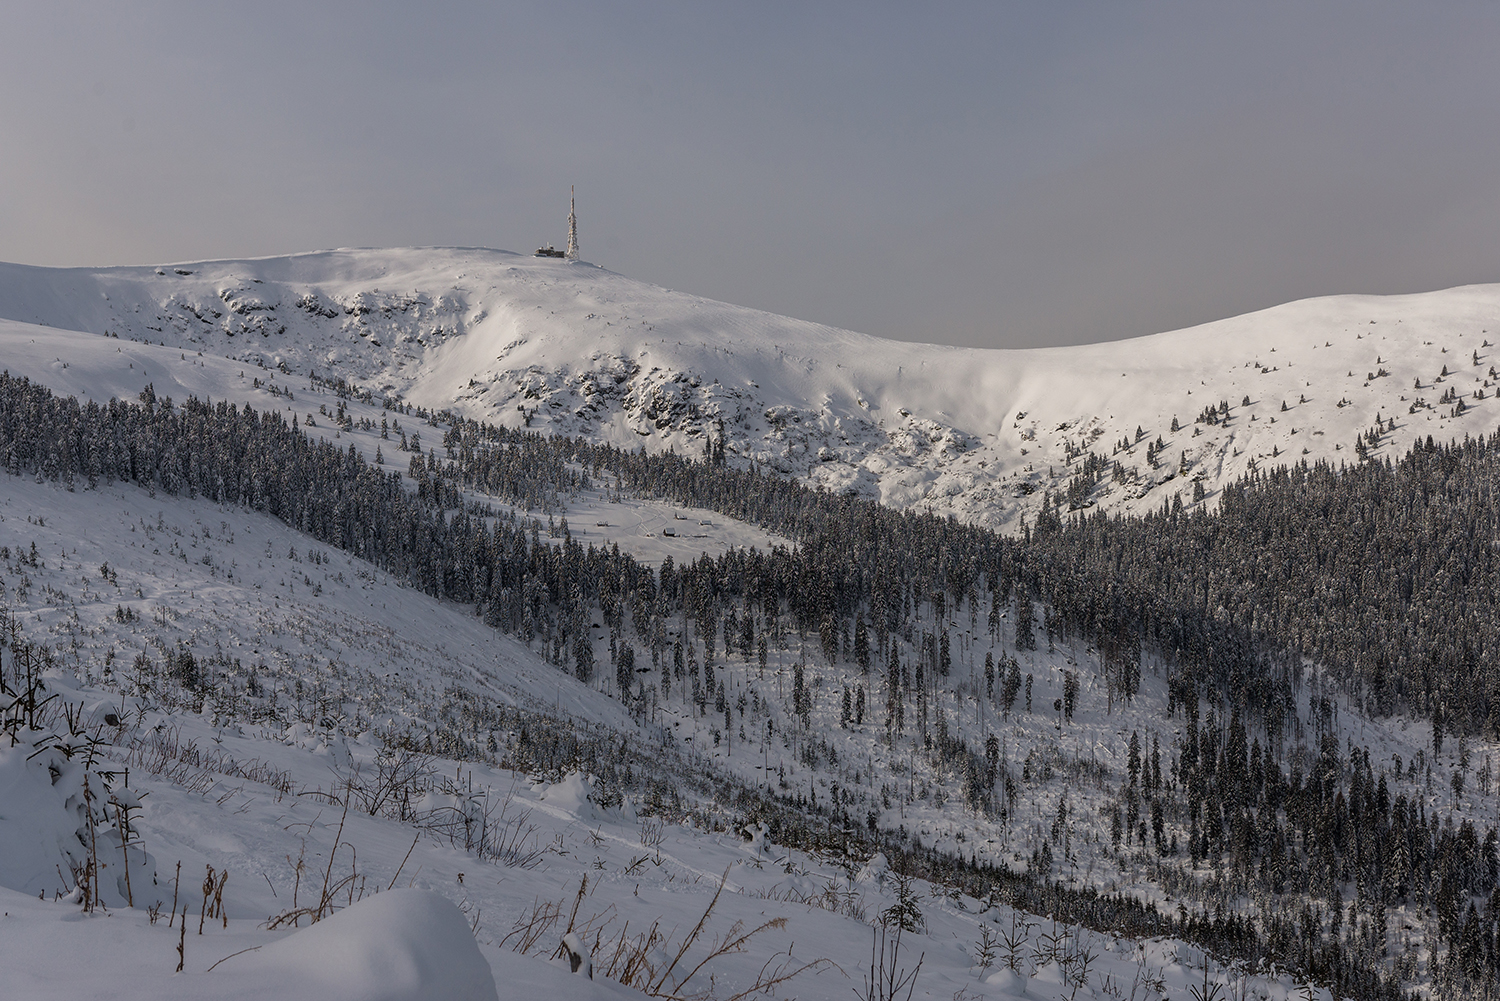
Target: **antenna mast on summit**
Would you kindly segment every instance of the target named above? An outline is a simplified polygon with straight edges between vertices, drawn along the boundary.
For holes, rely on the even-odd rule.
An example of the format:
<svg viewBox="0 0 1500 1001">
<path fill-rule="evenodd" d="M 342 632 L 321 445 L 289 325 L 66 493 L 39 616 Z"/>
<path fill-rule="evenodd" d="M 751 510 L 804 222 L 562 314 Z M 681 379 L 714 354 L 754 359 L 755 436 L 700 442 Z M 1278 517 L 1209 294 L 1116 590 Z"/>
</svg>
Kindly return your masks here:
<svg viewBox="0 0 1500 1001">
<path fill-rule="evenodd" d="M 577 224 L 576 220 L 574 187 L 570 185 L 570 211 L 568 219 L 568 242 L 565 256 L 569 260 L 577 260 L 579 256 L 579 248 L 577 236 Z"/>
</svg>

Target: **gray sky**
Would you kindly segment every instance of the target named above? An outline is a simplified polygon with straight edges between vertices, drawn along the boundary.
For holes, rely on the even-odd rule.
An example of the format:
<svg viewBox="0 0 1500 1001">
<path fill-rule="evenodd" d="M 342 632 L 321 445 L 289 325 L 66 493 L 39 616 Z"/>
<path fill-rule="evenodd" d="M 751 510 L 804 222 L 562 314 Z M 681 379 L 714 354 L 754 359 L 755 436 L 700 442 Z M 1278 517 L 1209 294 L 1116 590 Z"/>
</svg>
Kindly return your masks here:
<svg viewBox="0 0 1500 1001">
<path fill-rule="evenodd" d="M 529 252 L 541 242 L 564 243 L 568 184 L 577 184 L 584 257 L 630 276 L 729 301 L 891 337 L 993 347 L 1073 343 L 1147 334 L 1320 293 L 1412 291 L 1500 279 L 1500 6 L 1492 3 L 1131 3 L 821 4 L 597 3 L 65 2 L 8 5 L 0 24 L 0 259 L 45 265 L 141 264 L 352 246 L 479 245 Z"/>
</svg>

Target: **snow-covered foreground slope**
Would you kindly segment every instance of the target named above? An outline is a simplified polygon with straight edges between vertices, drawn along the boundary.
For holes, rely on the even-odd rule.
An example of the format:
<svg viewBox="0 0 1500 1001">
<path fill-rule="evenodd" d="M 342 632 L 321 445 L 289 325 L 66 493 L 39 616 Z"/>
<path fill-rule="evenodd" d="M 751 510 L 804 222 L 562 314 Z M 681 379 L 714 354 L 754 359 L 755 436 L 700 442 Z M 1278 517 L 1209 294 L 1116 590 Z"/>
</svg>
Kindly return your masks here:
<svg viewBox="0 0 1500 1001">
<path fill-rule="evenodd" d="M 923 757 L 894 758 L 878 726 L 838 727 L 839 687 L 867 682 L 846 666 L 812 671 L 812 734 L 823 734 L 838 758 L 808 765 L 791 742 L 789 660 L 809 656 L 794 640 L 762 673 L 752 659 L 729 657 L 720 669 L 732 698 L 753 688 L 773 704 L 778 740 L 714 740 L 712 715 L 694 716 L 680 699 L 643 721 L 612 696 L 608 677 L 586 686 L 481 623 L 471 610 L 437 602 L 260 514 L 117 486 L 73 490 L 8 476 L 0 480 L 0 593 L 21 635 L 54 651 L 49 683 L 62 704 L 83 706 L 85 726 L 104 740 L 96 769 L 116 771 L 140 803 L 131 837 L 154 858 L 155 880 L 136 872 L 135 906 L 84 916 L 63 872 L 47 866 L 0 891 L 0 963 L 18 997 L 351 997 L 468 997 L 430 971 L 461 969 L 473 947 L 453 931 L 467 923 L 504 997 L 609 998 L 628 994 L 608 973 L 653 924 L 666 940 L 647 951 L 658 965 L 686 939 L 727 870 L 725 890 L 688 958 L 694 966 L 734 933 L 778 923 L 705 966 L 694 986 L 728 999 L 762 979 L 816 962 L 774 995 L 841 999 L 864 984 L 875 917 L 901 902 L 901 883 L 878 858 L 811 853 L 770 844 L 723 803 L 695 799 L 680 778 L 688 769 L 755 787 L 826 799 L 840 782 L 889 829 L 905 824 L 914 843 L 1020 866 L 1063 800 L 1073 805 L 1057 868 L 1076 885 L 1122 886 L 1166 903 L 1142 858 L 1110 862 L 1102 804 L 1049 775 L 1026 780 L 1025 822 L 1004 826 L 969 811 Z M 921 971 L 914 997 L 1075 997 L 1135 984 L 1141 997 L 1180 997 L 1204 975 L 1202 950 L 1174 941 L 1140 942 L 1052 922 L 918 880 L 907 891 L 921 930 L 905 936 L 899 966 Z M 1039 711 L 997 721 L 972 689 L 947 708 L 961 729 L 972 712 L 1003 728 L 1007 761 L 1057 761 L 1098 754 L 1106 775 L 1120 772 L 1119 728 L 1148 725 L 1163 695 L 1148 681 L 1138 708 L 1110 713 L 1090 683 L 1065 734 L 1043 709 L 1082 650 L 1027 656 Z M 486 761 L 486 738 L 499 735 L 498 758 L 517 745 L 516 720 L 551 718 L 580 737 L 635 746 L 686 802 L 651 815 L 640 793 L 620 799 L 587 775 L 519 773 Z M 424 762 L 426 786 L 411 798 L 404 822 L 360 792 L 347 816 L 326 794 L 340 784 L 371 790 L 409 738 L 448 733 Z M 431 922 L 370 913 L 369 896 L 399 886 L 441 894 L 463 915 L 436 906 Z M 549 964 L 585 876 L 575 922 L 597 973 L 591 984 Z M 337 913 L 314 931 L 267 927 L 279 915 L 316 904 L 326 885 L 338 885 Z M 47 766 L 15 754 L 0 760 L 0 779 L 26 778 L 45 791 Z M 8 815 L 0 805 L 0 840 L 59 823 L 56 815 Z M 465 848 L 480 819 L 516 851 Z M 163 703 L 196 676 L 217 679 L 202 701 Z M 229 875 L 217 913 L 203 902 L 207 867 Z M 985 636 L 962 634 L 955 668 L 970 673 Z M 1291 996 L 1291 981 L 1260 975 L 1247 980 L 1271 997 Z M 389 960 L 386 993 L 372 992 L 369 959 Z M 1214 981 L 1239 983 L 1243 975 L 1211 963 Z M 533 918 L 547 923 L 535 941 L 525 942 Z M 981 947 L 1011 934 L 1014 946 Z"/>
<path fill-rule="evenodd" d="M 1123 511 L 1157 508 L 1177 494 L 1190 503 L 1199 479 L 1211 503 L 1217 485 L 1253 467 L 1302 459 L 1353 459 L 1355 439 L 1380 421 L 1396 424 L 1374 448 L 1407 447 L 1414 436 L 1457 437 L 1494 427 L 1491 333 L 1500 329 L 1500 286 L 1477 286 L 1403 297 L 1344 296 L 1307 300 L 1182 331 L 1104 344 L 1047 350 L 987 351 L 888 341 L 662 289 L 588 265 L 479 249 L 338 250 L 288 257 L 142 268 L 50 269 L 0 264 L 0 318 L 159 344 L 185 352 L 347 379 L 373 392 L 487 421 L 658 449 L 700 450 L 721 425 L 730 456 L 820 484 L 1012 529 L 1052 490 L 1065 491 L 1090 454 L 1098 458 L 1071 500 Z M 222 367 L 197 374 L 202 394 L 235 396 Z M 10 336 L 48 337 L 34 328 L 9 326 Z M 72 342 L 60 342 L 50 356 L 64 363 Z M 120 388 L 135 393 L 127 367 Z M 1226 403 L 1210 423 L 1195 420 Z M 1456 417 L 1452 393 L 1468 408 Z"/>
<path fill-rule="evenodd" d="M 29 996 L 264 996 L 301 986 L 322 996 L 370 995 L 321 956 L 406 958 L 389 996 L 462 995 L 436 985 L 423 957 L 470 955 L 426 934 L 350 906 L 379 888 L 434 890 L 458 906 L 504 995 L 612 996 L 632 954 L 660 965 L 707 908 L 721 873 L 730 872 L 693 963 L 737 922 L 784 921 L 702 973 L 725 999 L 778 971 L 818 963 L 774 993 L 824 998 L 859 989 L 881 914 L 922 915 L 902 952 L 907 969 L 925 954 L 916 996 L 1184 996 L 1203 955 L 1181 944 L 1055 927 L 1013 910 L 1019 874 L 975 900 L 939 883 L 903 884 L 870 855 L 877 843 L 906 860 L 961 860 L 1027 874 L 1061 892 L 1119 893 L 1177 916 L 1216 908 L 1263 924 L 1351 892 L 1348 936 L 1395 960 L 1407 983 L 1424 983 L 1439 936 L 1419 899 L 1357 915 L 1350 887 L 1255 884 L 1194 849 L 1205 839 L 1186 787 L 1173 782 L 1184 747 L 1227 737 L 1231 710 L 1210 694 L 1203 740 L 1174 712 L 1160 651 L 1143 650 L 1141 688 L 1130 705 L 1106 692 L 1102 656 L 1085 642 L 1018 643 L 1017 608 L 983 590 L 945 600 L 912 595 L 916 631 L 890 637 L 892 656 L 935 665 L 942 633 L 942 682 L 909 707 L 908 723 L 890 724 L 883 656 L 869 674 L 851 664 L 849 636 L 830 642 L 782 623 L 703 664 L 702 624 L 666 608 L 663 643 L 685 645 L 690 672 L 636 663 L 635 692 L 601 665 L 588 683 L 557 666 L 566 646 L 541 651 L 487 627 L 473 606 L 445 604 L 249 508 L 86 481 L 0 476 L 0 599 L 16 640 L 46 643 L 55 727 L 64 706 L 102 743 L 98 762 L 80 765 L 83 744 L 42 740 L 0 751 L 0 907 L 26 934 L 0 935 L 0 968 L 16 971 Z M 670 293 L 587 266 L 475 251 L 354 251 L 177 268 L 62 272 L 0 266 L 0 365 L 65 395 L 195 397 L 277 411 L 339 447 L 405 473 L 414 451 L 443 453 L 446 427 L 409 404 L 618 443 L 699 451 L 722 427 L 731 460 L 1015 528 L 1045 491 L 1122 510 L 1153 508 L 1250 468 L 1296 459 L 1394 453 L 1419 434 L 1442 438 L 1490 429 L 1493 286 L 1381 300 L 1354 297 L 1303 302 L 1191 330 L 1103 346 L 1035 352 L 980 352 L 897 344 Z M 1427 723 L 1370 719 L 1304 664 L 1289 707 L 1295 724 L 1272 734 L 1251 727 L 1277 770 L 1338 772 L 1342 745 L 1359 772 L 1434 821 L 1491 825 L 1492 742 L 1450 740 L 1446 759 Z M 470 493 L 486 517 L 514 518 L 554 542 L 620 547 L 649 565 L 786 541 L 726 517 L 627 495 L 597 479 L 525 510 Z M 166 900 L 167 887 L 205 915 L 202 872 L 231 874 L 210 948 L 209 929 L 183 946 L 192 960 L 174 977 L 177 941 L 141 910 Z M 96 855 L 110 916 L 80 920 L 69 891 L 84 847 L 99 839 L 82 804 L 114 771 Z M 545 960 L 559 948 L 571 901 L 603 978 L 588 985 Z M 1127 757 L 1161 742 L 1150 838 Z M 292 910 L 350 908 L 319 935 L 272 947 Z M 593 645 L 592 664 L 614 664 L 609 618 L 600 607 L 575 623 Z M 981 664 L 992 653 L 1018 687 L 988 691 Z M 59 958 L 81 949 L 112 958 L 105 974 Z M 791 848 L 767 843 L 759 816 L 792 829 Z M 1292 985 L 1272 975 L 1252 980 L 1266 997 Z M 14 641 L 2 666 L 13 687 L 20 650 Z"/>
<path fill-rule="evenodd" d="M 1041 846 L 1055 845 L 1054 874 L 1070 886 L 1125 891 L 1168 910 L 1200 901 L 1154 881 L 1162 863 L 1141 846 L 1110 847 L 1109 818 L 1130 732 L 1172 740 L 1164 685 L 1149 662 L 1137 702 L 1110 706 L 1087 648 L 1019 652 L 1022 670 L 1036 679 L 1027 707 L 1002 717 L 982 694 L 982 654 L 1013 646 L 1013 636 L 953 616 L 955 691 L 933 705 L 961 737 L 999 732 L 1006 771 L 1019 774 L 1016 817 L 1009 824 L 966 807 L 954 777 L 874 723 L 839 726 L 841 689 L 878 683 L 847 664 L 823 667 L 793 635 L 762 672 L 753 658 L 727 655 L 719 670 L 732 702 L 750 691 L 776 720 L 775 740 L 742 731 L 721 746 L 714 714 L 694 714 L 680 695 L 643 721 L 613 697 L 608 677 L 585 686 L 461 608 L 432 600 L 264 516 L 119 486 L 72 490 L 6 476 L 0 479 L 0 594 L 23 635 L 54 650 L 53 688 L 106 738 L 101 767 L 123 768 L 142 805 L 133 828 L 154 859 L 156 881 L 138 886 L 138 907 L 81 919 L 62 872 L 34 872 L 24 886 L 45 901 L 0 891 L 13 932 L 0 936 L 0 963 L 28 997 L 265 997 L 298 983 L 327 996 L 364 997 L 314 943 L 269 949 L 287 930 L 264 927 L 342 878 L 340 908 L 365 893 L 402 886 L 441 893 L 461 909 L 505 996 L 612 997 L 624 991 L 604 976 L 623 947 L 653 925 L 678 944 L 708 906 L 720 875 L 730 873 L 694 962 L 733 928 L 786 920 L 705 968 L 721 998 L 752 985 L 763 970 L 829 959 L 776 991 L 777 996 L 842 998 L 863 984 L 874 918 L 900 902 L 900 882 L 876 860 L 771 845 L 722 802 L 696 801 L 680 779 L 685 769 L 793 797 L 842 800 L 857 819 L 872 809 L 882 830 L 905 829 L 912 845 L 1027 870 Z M 918 880 L 912 886 L 922 928 L 904 941 L 902 966 L 924 960 L 915 996 L 1082 997 L 1136 984 L 1140 997 L 1181 997 L 1203 977 L 1202 951 L 1174 941 L 1139 942 L 1052 922 Z M 687 797 L 683 808 L 651 814 L 639 793 L 617 799 L 587 775 L 519 773 L 486 759 L 486 737 L 498 735 L 497 758 L 515 745 L 517 716 L 495 716 L 508 706 L 641 751 Z M 336 785 L 388 769 L 400 737 L 442 732 L 459 743 L 434 747 L 429 787 L 413 800 L 407 821 L 356 806 L 347 816 L 325 794 Z M 451 955 L 453 941 L 361 919 L 351 910 L 341 955 Z M 1380 760 L 1416 758 L 1430 737 L 1426 726 L 1368 722 L 1336 696 L 1345 732 Z M 584 876 L 590 882 L 577 914 L 601 980 L 587 985 L 547 965 Z M 1396 773 L 1391 790 L 1420 796 L 1428 809 L 1486 820 L 1484 799 Z M 174 891 L 190 916 L 184 973 L 175 977 L 178 935 L 142 912 Z M 520 852 L 476 857 L 462 834 L 479 818 L 516 836 Z M 220 923 L 197 934 L 205 867 L 230 874 Z M 170 704 L 129 691 L 168 691 L 197 672 L 221 681 L 200 703 Z M 809 662 L 810 726 L 798 732 L 788 708 L 792 661 Z M 1073 719 L 1049 710 L 1070 669 L 1084 677 Z M 560 916 L 517 956 L 537 906 L 553 906 Z M 1291 996 L 1291 982 L 1261 975 L 1247 981 L 1269 997 Z M 1317 694 L 1310 687 L 1296 710 L 1311 721 Z M 264 955 L 207 967 L 255 945 Z M 97 966 L 68 963 L 79 949 L 102 958 Z M 1238 983 L 1240 975 L 1213 963 L 1215 981 Z M 1169 837 L 1187 837 L 1181 817 L 1168 816 Z M 1021 929 L 1015 947 L 981 948 Z M 1216 878 L 1206 865 L 1190 871 L 1195 880 Z M 1393 948 L 1405 941 L 1395 913 Z M 1495 748 L 1472 744 L 1477 761 Z"/>
</svg>

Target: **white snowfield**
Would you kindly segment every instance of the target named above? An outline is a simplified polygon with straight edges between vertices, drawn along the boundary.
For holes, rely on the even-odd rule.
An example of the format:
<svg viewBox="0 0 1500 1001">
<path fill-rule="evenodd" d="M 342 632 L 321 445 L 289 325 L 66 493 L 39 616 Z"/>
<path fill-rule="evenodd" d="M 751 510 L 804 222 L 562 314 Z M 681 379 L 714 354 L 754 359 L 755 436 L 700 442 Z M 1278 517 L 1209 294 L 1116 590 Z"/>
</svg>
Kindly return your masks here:
<svg viewBox="0 0 1500 1001">
<path fill-rule="evenodd" d="M 239 396 L 229 372 L 257 362 L 304 377 L 311 371 L 470 418 L 634 446 L 698 453 L 721 426 L 730 458 L 901 507 L 930 508 L 1012 531 L 1035 512 L 1048 490 L 1064 490 L 1089 453 L 1106 463 L 1074 504 L 1120 511 L 1154 510 L 1177 495 L 1190 504 L 1199 480 L 1210 504 L 1219 485 L 1253 468 L 1301 460 L 1354 461 L 1354 439 L 1380 421 L 1397 424 L 1371 452 L 1404 450 L 1416 436 L 1444 439 L 1494 430 L 1493 340 L 1500 339 L 1500 286 L 1487 285 L 1405 296 L 1339 296 L 1302 301 L 1181 331 L 1096 345 L 1042 350 L 974 350 L 886 340 L 670 291 L 590 265 L 481 249 L 334 250 L 276 258 L 126 268 L 52 269 L 0 264 L 0 317 L 7 318 L 0 353 L 12 370 L 68 362 L 77 342 L 25 360 L 21 343 L 39 334 L 30 324 L 113 336 L 123 358 L 131 339 L 202 355 L 205 367 L 182 381 L 201 396 Z M 134 394 L 146 380 L 126 363 L 108 379 L 108 390 Z M 1223 402 L 1229 411 L 1211 424 L 1194 420 Z"/>
<path fill-rule="evenodd" d="M 1022 869 L 1049 819 L 1067 816 L 1058 878 L 1175 907 L 1140 851 L 1110 849 L 1106 798 L 1049 778 L 1026 779 L 1024 821 L 1007 827 L 975 814 L 907 743 L 887 744 L 877 724 L 838 726 L 841 689 L 878 685 L 849 665 L 813 665 L 812 726 L 843 764 L 806 766 L 786 743 L 791 662 L 814 659 L 797 644 L 773 652 L 767 669 L 732 654 L 719 666 L 731 701 L 753 692 L 777 716 L 779 740 L 741 732 L 720 747 L 714 716 L 692 714 L 679 691 L 642 724 L 615 696 L 609 670 L 584 685 L 464 608 L 434 600 L 257 512 L 110 484 L 76 489 L 0 474 L 0 593 L 22 636 L 54 650 L 53 690 L 115 736 L 93 773 L 60 752 L 0 747 L 0 998 L 617 998 L 641 996 L 607 977 L 617 946 L 658 924 L 674 947 L 702 916 L 723 873 L 726 888 L 688 962 L 734 933 L 784 919 L 671 991 L 730 999 L 770 971 L 818 964 L 760 997 L 847 998 L 868 971 L 873 922 L 900 893 L 883 860 L 812 856 L 767 842 L 764 831 L 653 821 L 638 799 L 604 803 L 588 774 L 542 777 L 434 756 L 442 781 L 418 806 L 504 809 L 536 864 L 506 865 L 409 823 L 331 805 L 321 793 L 389 751 L 380 734 L 431 728 L 440 710 L 519 706 L 754 786 L 826 799 L 838 784 L 918 844 Z M 159 396 L 225 399 L 298 416 L 310 431 L 403 471 L 402 432 L 440 446 L 441 430 L 407 415 L 382 438 L 384 395 L 497 423 L 696 455 L 721 424 L 731 462 L 753 462 L 827 486 L 1016 529 L 1093 454 L 1113 464 L 1080 502 L 1116 511 L 1155 509 L 1200 481 L 1207 495 L 1249 468 L 1305 459 L 1355 460 L 1355 436 L 1395 419 L 1368 453 L 1394 456 L 1418 436 L 1457 437 L 1494 430 L 1491 342 L 1500 326 L 1500 285 L 1416 295 L 1315 299 L 1176 333 L 1088 347 L 1033 351 L 975 351 L 891 342 L 667 291 L 587 265 L 475 249 L 331 251 L 264 260 L 93 270 L 0 266 L 0 367 L 78 398 L 133 400 L 148 382 Z M 1138 941 L 1062 926 L 916 881 L 923 928 L 905 939 L 898 965 L 921 968 L 914 998 L 1184 997 L 1205 978 L 1203 953 L 1178 941 Z M 1020 654 L 1041 709 L 1000 718 L 979 698 L 982 657 L 1013 645 L 956 616 L 952 710 L 960 737 L 998 732 L 1005 762 L 1087 760 L 1119 777 L 1130 731 L 1172 742 L 1162 719 L 1166 685 L 1150 663 L 1136 704 L 1113 706 L 1101 688 L 1094 651 L 1068 645 Z M 649 562 L 786 541 L 713 514 L 617 495 L 601 485 L 566 500 L 570 534 L 585 544 L 617 544 Z M 121 695 L 143 656 L 153 670 L 187 650 L 297 710 L 257 724 L 211 697 L 192 713 Z M 135 841 L 100 847 L 105 910 L 84 916 L 64 873 L 80 859 L 84 782 L 126 765 Z M 1426 723 L 1367 720 L 1340 699 L 1342 728 L 1379 759 L 1412 758 L 1430 739 Z M 1209 967 L 1215 985 L 1259 998 L 1304 997 L 1289 977 Z M 267 925 L 345 876 L 333 913 L 315 925 Z M 563 924 L 585 877 L 575 939 L 596 975 L 582 977 L 561 954 Z M 1071 668 L 1084 678 L 1077 716 L 1066 725 L 1047 713 Z M 516 933 L 541 904 L 562 907 L 562 922 L 518 952 Z M 1482 800 L 1412 787 L 1430 808 L 1481 816 Z M 217 926 L 201 889 L 207 865 L 229 875 Z M 337 398 L 312 372 L 370 389 L 374 403 Z M 608 664 L 607 632 L 595 625 L 596 663 Z M 1225 400 L 1213 423 L 1193 419 Z M 1014 948 L 981 948 L 1007 934 Z"/>
</svg>

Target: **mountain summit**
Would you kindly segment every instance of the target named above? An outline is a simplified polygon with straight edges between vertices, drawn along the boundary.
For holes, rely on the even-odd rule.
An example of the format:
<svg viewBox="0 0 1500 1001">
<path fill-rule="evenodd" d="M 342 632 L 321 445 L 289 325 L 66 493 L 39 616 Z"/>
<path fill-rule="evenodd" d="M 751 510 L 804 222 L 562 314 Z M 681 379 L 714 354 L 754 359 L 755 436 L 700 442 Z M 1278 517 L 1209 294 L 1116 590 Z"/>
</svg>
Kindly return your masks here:
<svg viewBox="0 0 1500 1001">
<path fill-rule="evenodd" d="M 1178 331 L 1122 341 L 1054 349 L 986 350 L 887 340 L 676 292 L 586 264 L 477 248 L 343 249 L 273 258 L 98 269 L 52 269 L 0 263 L 0 318 L 135 340 L 347 380 L 372 391 L 479 420 L 625 445 L 697 453 L 722 436 L 726 458 L 900 507 L 923 507 L 1013 531 L 1051 495 L 1065 509 L 1148 510 L 1173 501 L 1213 503 L 1218 486 L 1253 469 L 1299 460 L 1350 460 L 1430 434 L 1440 440 L 1490 428 L 1494 389 L 1492 332 L 1500 329 L 1500 285 L 1399 296 L 1340 296 L 1306 300 Z"/>
</svg>

